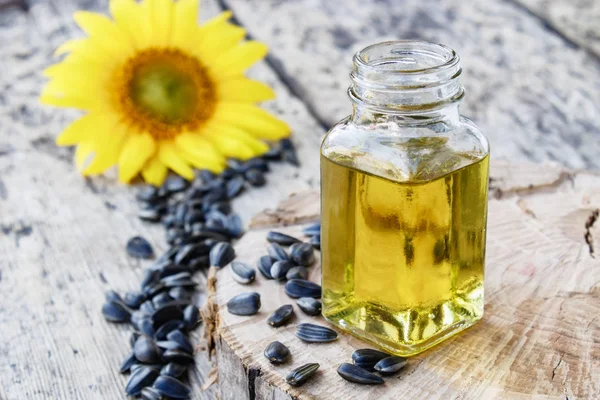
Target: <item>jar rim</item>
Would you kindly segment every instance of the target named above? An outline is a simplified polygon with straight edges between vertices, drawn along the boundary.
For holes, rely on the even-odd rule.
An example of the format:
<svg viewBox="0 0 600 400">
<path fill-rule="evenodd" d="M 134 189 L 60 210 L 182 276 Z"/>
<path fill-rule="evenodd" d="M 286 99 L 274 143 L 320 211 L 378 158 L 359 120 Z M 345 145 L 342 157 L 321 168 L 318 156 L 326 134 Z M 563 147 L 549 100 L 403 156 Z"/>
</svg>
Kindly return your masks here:
<svg viewBox="0 0 600 400">
<path fill-rule="evenodd" d="M 385 71 L 386 74 L 403 75 L 425 74 L 436 73 L 456 67 L 460 62 L 460 58 L 454 49 L 439 43 L 422 40 L 395 40 L 376 43 L 368 46 L 358 51 L 353 57 L 353 61 L 357 67 L 364 71 L 379 72 Z M 396 54 L 400 55 L 402 51 L 412 53 L 417 52 L 424 55 L 430 55 L 432 59 L 443 57 L 443 62 L 433 65 L 422 67 L 415 69 L 396 69 L 382 68 L 380 62 L 374 63 L 378 61 L 394 60 L 396 65 L 400 57 L 395 57 L 379 58 L 375 60 L 369 60 L 369 56 L 376 50 L 380 50 L 385 48 L 390 48 L 390 54 Z"/>
</svg>

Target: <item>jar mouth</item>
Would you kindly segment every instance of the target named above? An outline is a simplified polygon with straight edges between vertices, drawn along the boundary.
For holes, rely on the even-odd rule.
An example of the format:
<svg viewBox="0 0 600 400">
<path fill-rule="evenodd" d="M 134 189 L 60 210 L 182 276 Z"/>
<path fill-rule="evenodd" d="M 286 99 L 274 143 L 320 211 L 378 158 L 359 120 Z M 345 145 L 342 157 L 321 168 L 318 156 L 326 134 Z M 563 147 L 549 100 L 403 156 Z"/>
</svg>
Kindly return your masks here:
<svg viewBox="0 0 600 400">
<path fill-rule="evenodd" d="M 449 69 L 458 65 L 460 61 L 458 54 L 452 49 L 444 45 L 436 43 L 418 40 L 399 40 L 379 43 L 368 46 L 357 52 L 354 57 L 354 63 L 359 69 L 384 72 L 391 74 L 405 74 L 409 75 L 416 74 L 438 73 L 438 72 Z"/>
<path fill-rule="evenodd" d="M 351 77 L 353 82 L 349 90 L 350 97 L 355 102 L 368 106 L 382 107 L 398 111 L 418 109 L 436 108 L 461 99 L 463 95 L 463 89 L 458 79 L 461 74 L 460 59 L 455 51 L 445 45 L 419 40 L 401 40 L 378 43 L 367 47 L 356 53 L 353 59 L 354 65 Z"/>
</svg>

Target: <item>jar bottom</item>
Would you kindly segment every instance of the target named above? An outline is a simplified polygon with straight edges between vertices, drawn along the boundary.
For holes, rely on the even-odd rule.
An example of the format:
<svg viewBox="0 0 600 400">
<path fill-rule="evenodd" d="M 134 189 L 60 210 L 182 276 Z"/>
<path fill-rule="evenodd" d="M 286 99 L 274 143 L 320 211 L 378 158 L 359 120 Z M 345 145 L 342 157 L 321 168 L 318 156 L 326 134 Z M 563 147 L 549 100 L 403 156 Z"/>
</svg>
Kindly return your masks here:
<svg viewBox="0 0 600 400">
<path fill-rule="evenodd" d="M 483 282 L 468 292 L 442 303 L 427 307 L 405 310 L 393 310 L 373 303 L 353 301 L 352 295 L 340 296 L 332 292 L 324 292 L 324 307 L 323 315 L 332 324 L 360 339 L 371 343 L 389 353 L 401 356 L 411 356 L 422 352 L 434 346 L 473 325 L 483 317 Z"/>
</svg>

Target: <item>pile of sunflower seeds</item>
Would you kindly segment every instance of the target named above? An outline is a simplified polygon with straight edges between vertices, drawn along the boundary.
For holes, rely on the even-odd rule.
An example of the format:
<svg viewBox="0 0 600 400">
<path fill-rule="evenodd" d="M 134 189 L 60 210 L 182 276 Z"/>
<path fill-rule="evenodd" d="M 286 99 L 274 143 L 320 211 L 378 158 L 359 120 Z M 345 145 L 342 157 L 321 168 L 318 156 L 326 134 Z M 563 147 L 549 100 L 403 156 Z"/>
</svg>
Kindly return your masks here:
<svg viewBox="0 0 600 400">
<path fill-rule="evenodd" d="M 314 263 L 314 248 L 320 249 L 320 222 L 304 228 L 303 233 L 309 237 L 309 242 L 303 242 L 299 239 L 277 231 L 267 232 L 267 254 L 258 259 L 257 268 L 266 279 L 281 281 L 287 280 L 284 289 L 288 296 L 297 300 L 296 305 L 306 314 L 312 316 L 321 316 L 322 303 L 317 299 L 321 297 L 321 286 L 308 280 L 308 267 Z M 401 370 L 407 364 L 407 359 L 371 349 L 358 349 L 352 355 L 353 364 L 343 362 L 337 370 L 338 374 L 347 381 L 359 384 L 381 384 L 385 381 L 373 372 L 377 372 L 384 376 L 391 375 Z M 323 343 L 335 341 L 338 337 L 337 331 L 327 327 L 311 323 L 301 323 L 296 326 L 296 337 L 307 343 Z M 261 308 L 260 294 L 253 292 L 237 294 L 227 302 L 227 309 L 231 314 L 244 316 L 255 315 Z M 316 374 L 321 364 L 309 362 L 294 369 L 286 376 L 287 383 L 293 386 L 299 386 L 310 380 Z M 285 364 L 291 359 L 291 350 L 285 345 L 277 340 L 268 345 L 264 351 L 264 356 L 273 364 Z M 267 324 L 275 328 L 284 326 L 294 318 L 293 304 L 284 304 L 273 312 L 266 320 Z M 238 283 L 245 284 L 253 282 L 257 276 L 255 270 L 247 264 L 239 261 L 232 261 L 231 268 L 234 278 Z M 283 248 L 289 246 L 289 252 Z"/>
<path fill-rule="evenodd" d="M 288 139 L 284 139 L 264 155 L 244 162 L 233 159 L 228 160 L 228 167 L 219 175 L 203 170 L 198 171 L 196 178 L 190 183 L 177 176 L 170 176 L 162 187 L 146 186 L 138 192 L 136 197 L 140 207 L 138 216 L 144 221 L 162 223 L 166 231 L 166 240 L 171 247 L 145 271 L 139 291 L 126 293 L 122 296 L 112 290 L 106 293 L 106 301 L 102 308 L 103 315 L 110 322 L 131 324 L 133 328 L 130 338 L 131 351 L 125 358 L 120 369 L 121 373 L 131 373 L 125 389 L 128 396 L 140 396 L 144 400 L 169 399 L 187 399 L 191 390 L 184 382 L 187 369 L 194 363 L 194 347 L 187 335 L 202 322 L 200 313 L 193 300 L 197 283 L 193 279 L 194 273 L 205 270 L 210 266 L 222 267 L 230 263 L 236 256 L 230 242 L 244 235 L 241 218 L 233 212 L 230 201 L 241 194 L 250 186 L 259 187 L 266 183 L 265 174 L 270 170 L 269 163 L 283 161 L 299 166 L 293 143 Z M 126 250 L 131 257 L 142 259 L 154 259 L 153 247 L 142 236 L 136 236 L 127 241 Z"/>
</svg>

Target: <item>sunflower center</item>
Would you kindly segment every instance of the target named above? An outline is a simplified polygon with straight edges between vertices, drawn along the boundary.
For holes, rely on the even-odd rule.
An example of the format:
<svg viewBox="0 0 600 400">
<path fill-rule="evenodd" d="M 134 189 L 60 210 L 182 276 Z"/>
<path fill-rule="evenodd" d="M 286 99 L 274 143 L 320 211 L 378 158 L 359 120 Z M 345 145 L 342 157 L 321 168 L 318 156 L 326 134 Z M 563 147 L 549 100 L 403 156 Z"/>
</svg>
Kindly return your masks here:
<svg viewBox="0 0 600 400">
<path fill-rule="evenodd" d="M 118 97 L 117 102 L 125 119 L 130 123 L 160 139 L 172 138 L 184 130 L 194 130 L 211 116 L 214 110 L 216 101 L 214 86 L 205 68 L 199 60 L 175 49 L 165 49 L 151 48 L 138 53 L 127 61 L 123 69 L 117 73 Z"/>
</svg>

